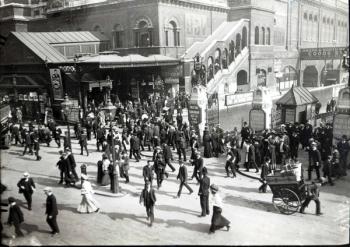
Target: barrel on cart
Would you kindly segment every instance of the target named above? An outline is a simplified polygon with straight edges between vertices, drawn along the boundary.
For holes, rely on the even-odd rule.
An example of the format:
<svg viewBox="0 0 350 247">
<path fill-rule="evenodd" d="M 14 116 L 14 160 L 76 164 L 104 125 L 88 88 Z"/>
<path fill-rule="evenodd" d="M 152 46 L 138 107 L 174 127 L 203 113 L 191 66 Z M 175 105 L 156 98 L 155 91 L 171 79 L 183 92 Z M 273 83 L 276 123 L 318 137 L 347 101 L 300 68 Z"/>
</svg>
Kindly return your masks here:
<svg viewBox="0 0 350 247">
<path fill-rule="evenodd" d="M 295 168 L 288 170 L 276 171 L 272 174 L 268 175 L 266 180 L 271 190 L 273 195 L 272 200 L 273 205 L 279 212 L 283 214 L 290 215 L 298 212 L 302 204 L 305 199 L 305 185 L 303 181 L 301 168 L 301 164 Z"/>
</svg>

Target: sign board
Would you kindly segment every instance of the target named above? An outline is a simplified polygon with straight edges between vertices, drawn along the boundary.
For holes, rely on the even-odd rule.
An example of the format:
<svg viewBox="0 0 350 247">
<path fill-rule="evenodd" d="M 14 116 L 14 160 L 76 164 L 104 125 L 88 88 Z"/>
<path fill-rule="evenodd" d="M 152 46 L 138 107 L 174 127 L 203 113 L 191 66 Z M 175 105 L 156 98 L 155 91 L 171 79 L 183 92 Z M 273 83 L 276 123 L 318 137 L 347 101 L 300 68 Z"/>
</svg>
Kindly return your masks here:
<svg viewBox="0 0 350 247">
<path fill-rule="evenodd" d="M 191 125 L 197 125 L 201 123 L 202 121 L 202 109 L 196 104 L 191 103 L 189 106 L 189 120 Z"/>
<path fill-rule="evenodd" d="M 230 106 L 232 105 L 241 103 L 250 102 L 253 100 L 253 92 L 250 92 L 246 93 L 239 93 L 227 95 L 225 95 L 225 104 L 226 106 Z"/>
<path fill-rule="evenodd" d="M 288 123 L 294 123 L 295 121 L 295 109 L 285 109 L 285 122 Z"/>
<path fill-rule="evenodd" d="M 54 100 L 61 99 L 63 98 L 63 94 L 62 79 L 60 69 L 50 69 L 50 76 L 52 85 L 53 93 Z"/>
<path fill-rule="evenodd" d="M 219 124 L 219 106 L 218 97 L 217 93 L 215 94 L 209 95 L 208 100 L 207 114 L 208 118 L 207 120 L 208 124 L 208 126 L 214 126 L 218 124 Z"/>
<path fill-rule="evenodd" d="M 300 59 L 303 60 L 322 60 L 335 59 L 341 59 L 344 53 L 348 53 L 349 49 L 348 47 L 323 47 L 321 48 L 310 48 L 300 49 Z"/>
<path fill-rule="evenodd" d="M 261 109 L 251 109 L 249 113 L 249 125 L 253 130 L 257 131 L 261 131 L 265 129 L 266 127 L 266 116 L 265 112 Z"/>
<path fill-rule="evenodd" d="M 274 128 L 280 124 L 281 124 L 281 111 L 280 109 L 272 108 L 271 117 L 272 124 L 272 128 Z"/>
<path fill-rule="evenodd" d="M 337 114 L 334 116 L 333 125 L 333 141 L 334 143 L 338 142 L 341 138 L 342 135 L 345 135 L 350 136 L 350 114 Z"/>
</svg>

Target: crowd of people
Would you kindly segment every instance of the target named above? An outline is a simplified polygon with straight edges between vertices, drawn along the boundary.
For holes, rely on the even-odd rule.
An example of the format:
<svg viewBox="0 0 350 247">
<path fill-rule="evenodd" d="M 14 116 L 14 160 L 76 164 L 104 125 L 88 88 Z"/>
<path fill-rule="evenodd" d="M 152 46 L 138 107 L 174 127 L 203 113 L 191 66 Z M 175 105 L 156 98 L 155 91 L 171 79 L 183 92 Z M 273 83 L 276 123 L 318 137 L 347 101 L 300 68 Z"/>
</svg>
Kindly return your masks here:
<svg viewBox="0 0 350 247">
<path fill-rule="evenodd" d="M 186 105 L 186 99 L 178 100 L 167 108 L 169 99 L 151 98 L 143 102 L 116 102 L 116 114 L 106 114 L 98 107 L 90 104 L 82 121 L 74 126 L 75 135 L 81 147 L 81 156 L 85 149 L 87 156 L 92 150 L 87 149 L 87 141 L 96 140 L 96 152 L 102 152 L 102 159 L 97 162 L 97 185 L 114 187 L 115 163 L 119 169 L 119 175 L 127 184 L 131 179 L 128 172 L 131 160 L 138 162 L 145 156 L 148 164 L 143 167 L 144 188 L 140 196 L 140 201 L 146 208 L 147 217 L 151 227 L 154 221 L 154 208 L 157 193 L 154 187 L 160 190 L 164 181 L 169 178 L 168 166 L 172 172 L 176 172 L 173 151 L 177 154 L 179 188 L 177 198 L 181 197 L 182 189 L 185 185 L 191 196 L 194 190 L 188 183 L 188 179 L 196 179 L 200 201 L 201 212 L 200 216 L 204 217 L 210 214 L 209 203 L 209 194 L 213 196 L 212 220 L 209 232 L 212 233 L 223 227 L 230 228 L 230 222 L 222 216 L 222 205 L 218 186 L 210 183 L 209 172 L 203 159 L 225 155 L 226 160 L 224 165 L 226 176 L 235 178 L 241 165 L 247 171 L 254 169 L 257 174 L 261 170 L 260 176 L 262 184 L 257 191 L 265 193 L 267 188 L 266 177 L 290 162 L 298 162 L 300 149 L 308 152 L 308 163 L 307 180 L 312 180 L 313 171 L 315 170 L 318 182 L 325 183 L 325 177 L 330 185 L 334 185 L 333 179 L 347 175 L 350 145 L 348 137 L 344 135 L 337 145 L 333 145 L 332 125 L 321 123 L 319 127 L 314 127 L 310 124 L 286 123 L 275 129 L 267 129 L 256 134 L 245 121 L 240 132 L 236 127 L 230 132 L 222 130 L 219 125 L 212 127 L 206 126 L 202 134 L 196 127 L 189 124 L 183 119 L 182 110 Z M 87 213 L 98 212 L 100 208 L 99 204 L 93 197 L 93 190 L 86 172 L 79 178 L 76 171 L 76 162 L 72 150 L 71 142 L 66 131 L 62 136 L 62 131 L 53 120 L 49 120 L 46 124 L 39 124 L 36 129 L 30 122 L 28 129 L 24 128 L 22 122 L 13 123 L 10 128 L 12 141 L 24 147 L 23 156 L 29 150 L 30 155 L 34 150 L 38 161 L 41 142 L 49 146 L 54 138 L 57 147 L 61 149 L 61 139 L 63 139 L 63 150 L 59 151 L 60 156 L 57 166 L 60 171 L 60 185 L 64 182 L 66 186 L 74 186 L 81 179 L 82 200 L 77 209 L 79 213 Z M 24 194 L 28 204 L 28 209 L 31 210 L 31 194 L 35 187 L 34 183 L 30 183 L 29 191 Z M 193 167 L 193 174 L 189 175 L 187 169 L 188 165 Z M 54 224 L 53 233 L 59 232 Z M 186 151 L 191 151 L 189 156 Z"/>
</svg>

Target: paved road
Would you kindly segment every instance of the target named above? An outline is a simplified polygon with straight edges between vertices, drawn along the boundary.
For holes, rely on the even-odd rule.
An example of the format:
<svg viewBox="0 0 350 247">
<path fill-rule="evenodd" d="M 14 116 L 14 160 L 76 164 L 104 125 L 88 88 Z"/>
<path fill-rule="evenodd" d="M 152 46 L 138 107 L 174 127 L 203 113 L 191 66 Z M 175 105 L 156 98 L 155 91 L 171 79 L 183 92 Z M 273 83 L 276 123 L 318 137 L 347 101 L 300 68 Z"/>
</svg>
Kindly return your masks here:
<svg viewBox="0 0 350 247">
<path fill-rule="evenodd" d="M 8 186 L 8 191 L 3 192 L 2 201 L 10 196 L 17 197 L 23 203 L 25 198 L 17 192 L 16 182 L 21 178 L 24 171 L 29 171 L 37 184 L 37 189 L 33 197 L 33 211 L 27 211 L 25 202 L 22 206 L 25 222 L 23 226 L 25 237 L 12 240 L 4 237 L 1 243 L 9 245 L 105 245 L 117 244 L 122 245 L 145 244 L 172 245 L 176 244 L 241 245 L 275 245 L 290 244 L 297 245 L 316 244 L 342 244 L 349 243 L 349 203 L 350 193 L 348 189 L 350 180 L 348 177 L 336 181 L 336 186 L 323 186 L 321 192 L 321 199 L 323 216 L 315 216 L 315 206 L 312 202 L 304 215 L 296 214 L 288 216 L 280 214 L 276 211 L 271 202 L 272 195 L 270 190 L 265 194 L 258 193 L 259 182 L 255 180 L 240 175 L 236 178 L 225 178 L 223 158 L 204 159 L 212 182 L 219 185 L 224 204 L 223 215 L 231 221 L 231 231 L 219 230 L 213 235 L 208 234 L 210 222 L 210 217 L 198 218 L 200 213 L 199 198 L 197 194 L 198 186 L 193 180 L 189 183 L 195 192 L 190 196 L 184 187 L 181 198 L 175 199 L 178 188 L 176 173 L 171 173 L 161 189 L 156 191 L 157 199 L 155 210 L 155 223 L 152 227 L 148 227 L 146 217 L 145 208 L 139 204 L 139 194 L 143 187 L 142 168 L 146 163 L 146 157 L 139 163 L 132 161 L 130 171 L 130 183 L 126 184 L 121 180 L 122 191 L 125 195 L 118 197 L 111 197 L 99 195 L 95 196 L 101 205 L 101 212 L 96 214 L 79 214 L 76 209 L 81 200 L 80 189 L 68 188 L 57 184 L 59 173 L 55 165 L 58 159 L 58 149 L 53 141 L 51 147 L 41 146 L 42 161 L 37 162 L 33 156 L 19 156 L 24 148 L 13 146 L 8 150 L 1 150 L 1 181 Z M 45 196 L 42 190 L 46 186 L 52 186 L 59 205 L 59 212 L 58 221 L 61 231 L 60 235 L 53 237 L 49 234 L 50 230 L 45 220 Z M 79 156 L 80 148 L 75 139 L 72 148 L 79 166 L 83 163 L 88 164 L 88 175 L 95 181 L 97 168 L 96 163 L 102 154 L 95 151 L 94 140 L 89 142 L 88 148 L 92 151 L 90 156 Z M 4 233 L 10 237 L 13 233 L 13 228 L 5 227 Z M 2 223 L 6 221 L 8 214 L 3 212 Z M 108 191 L 108 187 L 104 188 L 94 186 L 100 191 Z M 305 161 L 305 154 L 301 152 L 301 161 Z M 192 167 L 188 166 L 188 172 L 192 175 Z M 256 175 L 253 171 L 249 175 Z M 173 164 L 178 168 L 178 163 Z"/>
</svg>

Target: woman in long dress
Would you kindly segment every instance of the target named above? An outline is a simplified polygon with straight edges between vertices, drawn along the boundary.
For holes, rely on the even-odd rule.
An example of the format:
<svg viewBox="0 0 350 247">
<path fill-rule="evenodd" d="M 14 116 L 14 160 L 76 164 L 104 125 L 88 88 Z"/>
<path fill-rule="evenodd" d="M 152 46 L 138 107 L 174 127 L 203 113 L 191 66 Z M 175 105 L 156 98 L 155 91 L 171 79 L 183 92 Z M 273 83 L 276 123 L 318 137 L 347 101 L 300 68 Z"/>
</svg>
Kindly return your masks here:
<svg viewBox="0 0 350 247">
<path fill-rule="evenodd" d="M 212 153 L 211 140 L 212 142 L 211 137 L 208 130 L 205 130 L 203 134 L 203 139 L 204 153 L 204 157 L 207 158 L 211 158 L 213 156 Z"/>
<path fill-rule="evenodd" d="M 82 186 L 81 190 L 82 200 L 80 204 L 77 209 L 79 213 L 87 213 L 98 212 L 100 208 L 99 204 L 93 197 L 94 192 L 92 188 L 91 184 L 88 180 L 88 176 L 84 174 L 82 174 L 81 177 L 82 182 Z"/>
<path fill-rule="evenodd" d="M 226 227 L 227 231 L 229 231 L 230 227 L 230 221 L 228 221 L 225 217 L 221 215 L 222 213 L 222 200 L 218 193 L 217 193 L 219 189 L 217 185 L 213 184 L 210 186 L 210 190 L 212 195 L 213 210 L 212 211 L 213 213 L 211 221 L 211 225 L 209 230 L 209 234 L 213 233 L 217 230 L 223 228 L 221 227 Z"/>
<path fill-rule="evenodd" d="M 108 169 L 109 164 L 110 166 L 110 161 L 108 159 L 104 159 L 102 163 L 102 175 L 101 186 L 105 186 L 110 184 L 110 179 Z"/>
</svg>

